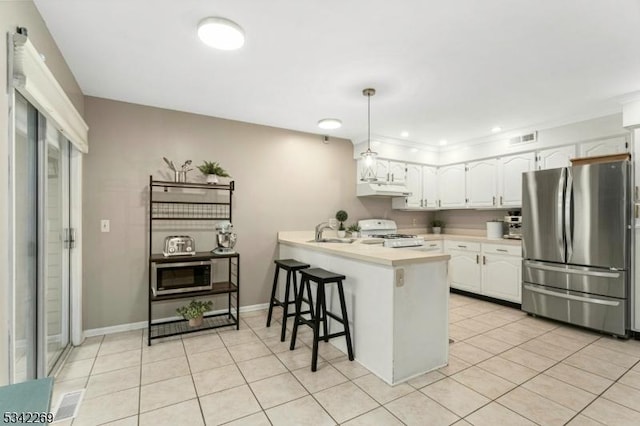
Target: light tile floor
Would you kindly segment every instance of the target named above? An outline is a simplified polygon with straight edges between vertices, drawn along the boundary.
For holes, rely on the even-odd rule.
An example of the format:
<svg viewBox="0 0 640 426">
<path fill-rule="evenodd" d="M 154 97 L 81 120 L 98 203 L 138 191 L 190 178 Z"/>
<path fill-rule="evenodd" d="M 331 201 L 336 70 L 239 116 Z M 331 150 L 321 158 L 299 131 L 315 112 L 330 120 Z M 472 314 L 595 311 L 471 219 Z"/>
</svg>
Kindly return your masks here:
<svg viewBox="0 0 640 426">
<path fill-rule="evenodd" d="M 330 344 L 321 343 L 318 371 L 311 373 L 310 330 L 304 330 L 295 351 L 289 352 L 288 342 L 279 342 L 280 323 L 276 321 L 266 329 L 266 310 L 242 314 L 241 331 L 227 330 L 158 341 L 148 348 L 143 330 L 89 338 L 82 346 L 74 348 L 55 381 L 53 403 L 64 392 L 87 387 L 85 397 L 73 425 L 301 425 L 500 425 L 599 425 L 640 425 L 640 340 L 620 340 L 557 323 L 528 316 L 518 310 L 452 293 L 450 300 L 450 359 L 448 366 L 393 387 L 389 386 L 356 362 L 349 362 L 345 355 Z"/>
</svg>

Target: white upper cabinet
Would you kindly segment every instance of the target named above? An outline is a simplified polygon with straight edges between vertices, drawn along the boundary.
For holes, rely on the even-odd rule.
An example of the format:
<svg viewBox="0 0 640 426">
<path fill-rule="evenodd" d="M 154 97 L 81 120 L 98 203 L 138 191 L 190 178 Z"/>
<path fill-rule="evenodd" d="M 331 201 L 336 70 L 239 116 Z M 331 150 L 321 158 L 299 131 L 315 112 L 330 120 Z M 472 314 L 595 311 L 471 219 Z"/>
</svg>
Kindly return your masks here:
<svg viewBox="0 0 640 426">
<path fill-rule="evenodd" d="M 393 161 L 389 161 L 389 176 L 388 181 L 394 183 L 400 184 L 405 182 L 406 178 L 406 165 L 407 164 Z"/>
<path fill-rule="evenodd" d="M 575 145 L 566 146 L 546 149 L 537 152 L 537 170 L 551 169 L 565 167 L 569 167 L 571 164 L 570 160 L 576 157 L 576 150 Z"/>
<path fill-rule="evenodd" d="M 406 197 L 396 197 L 392 199 L 392 208 L 405 210 L 408 209 L 437 209 L 438 205 L 437 168 L 433 166 L 425 166 L 418 164 L 406 164 L 405 184 L 408 190 L 413 195 Z"/>
<path fill-rule="evenodd" d="M 423 199 L 422 203 L 422 207 L 430 209 L 434 209 L 438 207 L 438 170 L 436 167 L 428 166 L 422 166 L 422 195 Z"/>
<path fill-rule="evenodd" d="M 495 159 L 489 159 L 480 161 L 468 163 L 466 176 L 467 202 L 467 207 L 493 207 L 497 205 L 496 195 L 497 191 L 498 161 Z"/>
<path fill-rule="evenodd" d="M 389 180 L 390 179 L 389 164 L 390 162 L 386 160 L 378 160 L 380 161 L 376 161 L 376 165 L 375 167 L 377 180 L 385 182 Z"/>
<path fill-rule="evenodd" d="M 519 154 L 500 158 L 500 163 L 498 183 L 498 206 L 503 207 L 521 206 L 522 202 L 522 173 L 535 170 L 535 162 L 536 156 L 534 152 Z"/>
<path fill-rule="evenodd" d="M 440 167 L 438 170 L 437 176 L 439 200 L 438 207 L 441 208 L 457 208 L 466 207 L 465 200 L 465 164 L 457 164 L 455 165 Z"/>
<path fill-rule="evenodd" d="M 580 157 L 589 157 L 625 153 L 629 151 L 628 144 L 624 137 L 617 137 L 614 138 L 584 143 L 580 144 Z"/>
<path fill-rule="evenodd" d="M 422 170 L 423 166 L 414 164 L 406 164 L 406 178 L 405 183 L 411 195 L 407 197 L 406 204 L 406 208 L 419 208 L 423 207 L 423 187 Z"/>
</svg>

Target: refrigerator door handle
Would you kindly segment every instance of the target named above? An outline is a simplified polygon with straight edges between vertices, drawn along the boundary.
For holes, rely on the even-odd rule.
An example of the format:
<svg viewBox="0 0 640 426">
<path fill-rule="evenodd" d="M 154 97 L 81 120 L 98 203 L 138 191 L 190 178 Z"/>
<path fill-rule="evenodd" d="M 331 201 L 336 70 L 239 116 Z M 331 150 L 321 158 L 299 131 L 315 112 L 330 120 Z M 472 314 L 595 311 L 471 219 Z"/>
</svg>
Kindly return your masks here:
<svg viewBox="0 0 640 426">
<path fill-rule="evenodd" d="M 569 262 L 572 257 L 573 251 L 573 244 L 572 225 L 573 219 L 571 216 L 571 206 L 573 198 L 573 178 L 572 173 L 570 168 L 567 168 L 567 179 L 566 194 L 564 202 L 564 227 L 567 250 L 566 261 Z"/>
<path fill-rule="evenodd" d="M 621 302 L 617 301 L 613 301 L 584 297 L 561 293 L 554 291 L 547 290 L 538 288 L 530 285 L 525 285 L 524 288 L 529 291 L 533 292 L 552 296 L 565 299 L 578 301 L 587 303 L 603 305 L 610 306 L 619 306 Z"/>
<path fill-rule="evenodd" d="M 609 278 L 620 278 L 620 272 L 612 272 L 594 271 L 574 269 L 569 268 L 557 267 L 549 265 L 534 262 L 526 261 L 524 265 L 525 267 L 529 267 L 535 269 L 545 270 L 554 272 L 558 272 L 570 274 L 583 275 L 598 277 Z"/>
<path fill-rule="evenodd" d="M 565 242 L 564 238 L 565 236 L 563 232 L 564 202 L 564 190 L 563 186 L 566 178 L 567 169 L 563 167 L 558 183 L 557 202 L 556 215 L 557 213 L 556 222 L 556 233 L 559 252 L 562 253 L 562 261 L 566 261 L 564 247 Z"/>
</svg>

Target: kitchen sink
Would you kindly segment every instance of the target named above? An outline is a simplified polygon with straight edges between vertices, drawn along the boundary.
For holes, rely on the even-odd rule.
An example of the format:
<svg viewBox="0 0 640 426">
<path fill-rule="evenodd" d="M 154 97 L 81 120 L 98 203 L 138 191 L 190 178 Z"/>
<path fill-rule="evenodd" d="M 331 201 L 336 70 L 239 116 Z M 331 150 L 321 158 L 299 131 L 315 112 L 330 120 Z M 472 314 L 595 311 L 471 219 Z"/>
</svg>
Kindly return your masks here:
<svg viewBox="0 0 640 426">
<path fill-rule="evenodd" d="M 309 242 L 324 243 L 343 243 L 348 244 L 352 243 L 357 239 L 353 238 L 323 238 L 318 241 L 314 240 L 307 241 Z"/>
</svg>

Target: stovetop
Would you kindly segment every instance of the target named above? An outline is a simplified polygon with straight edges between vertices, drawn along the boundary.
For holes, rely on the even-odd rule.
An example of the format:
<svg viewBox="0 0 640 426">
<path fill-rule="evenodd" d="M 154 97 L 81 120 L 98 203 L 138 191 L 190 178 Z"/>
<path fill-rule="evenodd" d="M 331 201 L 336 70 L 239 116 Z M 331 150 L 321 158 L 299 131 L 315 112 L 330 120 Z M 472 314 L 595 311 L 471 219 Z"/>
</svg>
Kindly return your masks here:
<svg viewBox="0 0 640 426">
<path fill-rule="evenodd" d="M 369 236 L 375 238 L 392 239 L 413 238 L 414 238 L 418 237 L 416 235 L 404 234 L 374 234 Z"/>
</svg>

